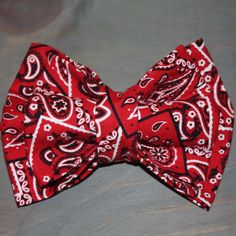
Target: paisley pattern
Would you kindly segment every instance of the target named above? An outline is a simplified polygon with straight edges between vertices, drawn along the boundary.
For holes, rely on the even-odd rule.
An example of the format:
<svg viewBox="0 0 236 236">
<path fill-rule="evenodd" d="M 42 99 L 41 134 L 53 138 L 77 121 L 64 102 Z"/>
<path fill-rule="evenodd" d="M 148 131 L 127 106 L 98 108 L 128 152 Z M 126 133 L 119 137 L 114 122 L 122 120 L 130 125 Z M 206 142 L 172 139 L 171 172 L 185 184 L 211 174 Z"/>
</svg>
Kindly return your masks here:
<svg viewBox="0 0 236 236">
<path fill-rule="evenodd" d="M 209 211 L 214 201 L 228 159 L 232 137 L 234 118 L 234 110 L 226 89 L 210 54 L 202 38 L 185 46 L 181 44 L 163 58 L 159 60 L 142 76 L 137 83 L 123 92 L 116 92 L 104 84 L 97 73 L 90 68 L 72 59 L 58 50 L 48 45 L 37 43 L 31 44 L 21 64 L 15 79 L 9 90 L 3 110 L 1 129 L 4 153 L 16 203 L 18 207 L 26 206 L 52 197 L 64 190 L 73 187 L 84 180 L 100 166 L 124 162 L 137 164 L 150 173 L 158 180 L 183 197 L 205 210 Z"/>
</svg>

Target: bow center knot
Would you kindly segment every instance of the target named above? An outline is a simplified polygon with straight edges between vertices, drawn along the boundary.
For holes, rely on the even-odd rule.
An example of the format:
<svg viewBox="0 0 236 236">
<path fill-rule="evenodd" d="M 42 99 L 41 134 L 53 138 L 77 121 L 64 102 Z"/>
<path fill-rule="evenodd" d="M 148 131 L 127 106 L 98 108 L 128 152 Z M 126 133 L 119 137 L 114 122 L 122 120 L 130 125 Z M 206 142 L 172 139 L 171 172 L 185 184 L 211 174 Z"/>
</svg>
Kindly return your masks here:
<svg viewBox="0 0 236 236">
<path fill-rule="evenodd" d="M 134 162 L 135 156 L 132 152 L 137 132 L 138 116 L 138 111 L 136 89 L 132 88 L 125 92 L 116 92 L 106 86 L 105 92 L 103 97 L 97 105 L 95 109 L 95 116 L 98 129 L 97 135 L 98 147 L 98 155 L 99 163 L 102 164 L 120 162 Z"/>
</svg>

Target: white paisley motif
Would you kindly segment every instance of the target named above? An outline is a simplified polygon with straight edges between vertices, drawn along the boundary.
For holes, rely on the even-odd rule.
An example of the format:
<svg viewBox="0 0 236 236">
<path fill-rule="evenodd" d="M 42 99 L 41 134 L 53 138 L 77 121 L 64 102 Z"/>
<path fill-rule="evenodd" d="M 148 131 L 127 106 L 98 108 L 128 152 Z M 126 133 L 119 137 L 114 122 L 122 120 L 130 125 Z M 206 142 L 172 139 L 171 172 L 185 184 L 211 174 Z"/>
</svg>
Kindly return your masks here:
<svg viewBox="0 0 236 236">
<path fill-rule="evenodd" d="M 46 108 L 47 113 L 52 119 L 56 120 L 65 121 L 71 118 L 72 114 L 73 114 L 74 104 L 72 98 L 68 97 L 67 97 L 70 102 L 70 111 L 68 115 L 68 116 L 63 119 L 59 119 L 53 116 L 53 115 L 50 111 L 47 106 L 47 104 L 43 95 L 39 93 L 34 93 L 41 97 L 42 100 L 44 104 L 45 110 Z M 63 96 L 62 94 L 61 96 Z"/>
<path fill-rule="evenodd" d="M 63 182 L 58 185 L 58 188 L 57 186 L 58 191 L 60 191 L 67 187 L 70 182 L 74 179 L 78 177 L 78 175 L 74 174 L 72 174 L 66 177 L 66 181 Z"/>
<path fill-rule="evenodd" d="M 106 111 L 105 115 L 97 119 L 95 119 L 95 121 L 97 125 L 98 129 L 96 135 L 98 139 L 101 135 L 101 127 L 100 123 L 107 119 L 111 114 L 111 110 L 108 107 L 104 106 L 104 104 L 106 101 L 108 97 L 106 96 L 105 96 L 101 103 L 99 105 L 95 106 L 94 107 L 94 111 L 93 109 L 94 114 L 98 114 L 97 113 L 96 109 L 99 109 L 100 108 L 105 110 Z"/>
<path fill-rule="evenodd" d="M 27 80 L 31 80 L 35 78 L 38 74 L 40 70 L 40 62 L 36 55 L 32 54 L 30 54 L 27 58 L 28 73 L 26 74 L 24 78 Z M 38 65 L 36 66 L 37 70 L 33 73 L 35 74 L 32 74 L 32 63 L 36 63 Z"/>
<path fill-rule="evenodd" d="M 234 111 L 232 107 L 231 106 L 230 100 L 228 98 L 228 106 L 229 110 L 224 106 L 220 103 L 217 93 L 217 86 L 220 81 L 220 79 L 219 75 L 218 75 L 214 85 L 214 97 L 216 102 L 230 117 L 234 117 Z M 225 88 L 224 89 L 225 91 Z"/>
<path fill-rule="evenodd" d="M 72 95 L 72 87 L 71 74 L 69 68 L 69 62 L 67 61 L 65 61 L 66 67 L 66 72 L 68 80 L 68 82 L 64 80 L 64 79 L 60 72 L 58 62 L 59 56 L 56 56 L 56 64 L 57 72 L 59 75 L 59 77 L 68 88 L 68 96 L 71 97 Z"/>
<path fill-rule="evenodd" d="M 29 204 L 32 202 L 32 197 L 28 194 L 30 191 L 28 186 L 28 182 L 26 179 L 26 177 L 24 172 L 22 169 L 24 168 L 20 161 L 18 161 L 14 163 L 10 163 L 11 170 L 13 174 L 15 181 L 16 184 L 19 192 L 15 193 L 15 198 L 16 200 L 19 204 L 21 206 Z M 15 190 L 16 192 L 16 189 Z"/>
</svg>

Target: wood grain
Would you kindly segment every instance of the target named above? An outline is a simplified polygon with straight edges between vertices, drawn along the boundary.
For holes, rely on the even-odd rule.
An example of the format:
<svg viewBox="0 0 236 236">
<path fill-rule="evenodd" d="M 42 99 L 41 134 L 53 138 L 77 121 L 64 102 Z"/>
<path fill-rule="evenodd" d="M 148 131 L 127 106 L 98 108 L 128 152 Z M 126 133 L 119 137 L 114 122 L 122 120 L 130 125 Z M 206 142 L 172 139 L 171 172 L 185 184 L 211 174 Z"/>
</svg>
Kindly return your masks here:
<svg viewBox="0 0 236 236">
<path fill-rule="evenodd" d="M 69 55 L 75 60 L 87 65 L 96 70 L 104 82 L 115 90 L 122 91 L 137 82 L 142 75 L 158 60 L 167 54 L 179 44 L 188 44 L 201 36 L 204 40 L 218 68 L 234 106 L 236 105 L 236 69 L 235 65 L 236 55 L 236 0 L 210 0 L 206 1 L 180 0 L 176 1 L 156 0 L 137 1 L 127 0 L 78 0 L 70 1 L 54 0 L 48 1 L 44 0 L 36 1 L 24 0 L 20 1 L 2 0 L 0 6 L 0 102 L 2 110 L 9 87 L 12 83 L 21 62 L 29 45 L 33 41 L 49 44 Z M 139 167 L 125 164 L 115 165 L 98 169 L 94 174 L 81 184 L 41 203 L 18 209 L 15 204 L 2 151 L 0 159 L 0 235 L 7 236 L 34 236 L 38 235 L 47 236 L 155 236 L 160 235 L 183 236 L 195 236 L 199 235 L 210 236 L 236 236 L 236 183 L 235 134 L 230 157 L 212 209 L 207 213 L 164 186 Z"/>
</svg>

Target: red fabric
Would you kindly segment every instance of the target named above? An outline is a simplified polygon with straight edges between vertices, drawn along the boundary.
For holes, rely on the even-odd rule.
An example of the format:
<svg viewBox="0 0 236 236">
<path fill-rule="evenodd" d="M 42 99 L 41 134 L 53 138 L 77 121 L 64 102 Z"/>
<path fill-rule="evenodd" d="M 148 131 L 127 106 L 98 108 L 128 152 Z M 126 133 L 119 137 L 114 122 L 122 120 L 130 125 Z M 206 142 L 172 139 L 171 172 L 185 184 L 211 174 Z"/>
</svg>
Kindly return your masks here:
<svg viewBox="0 0 236 236">
<path fill-rule="evenodd" d="M 140 166 L 166 186 L 203 209 L 209 211 L 212 205 L 224 171 L 229 154 L 233 130 L 234 114 L 233 107 L 217 69 L 203 39 L 200 38 L 186 46 L 182 45 L 178 46 L 162 59 L 157 61 L 139 80 L 136 84 L 130 87 L 124 92 L 116 92 L 104 84 L 97 73 L 87 66 L 75 61 L 58 50 L 48 45 L 37 43 L 31 44 L 21 64 L 15 79 L 9 90 L 3 112 L 1 127 L 3 149 L 16 203 L 18 207 L 29 205 L 52 197 L 63 190 L 73 187 L 85 179 L 99 167 L 111 163 L 120 163 L 125 162 Z"/>
</svg>

